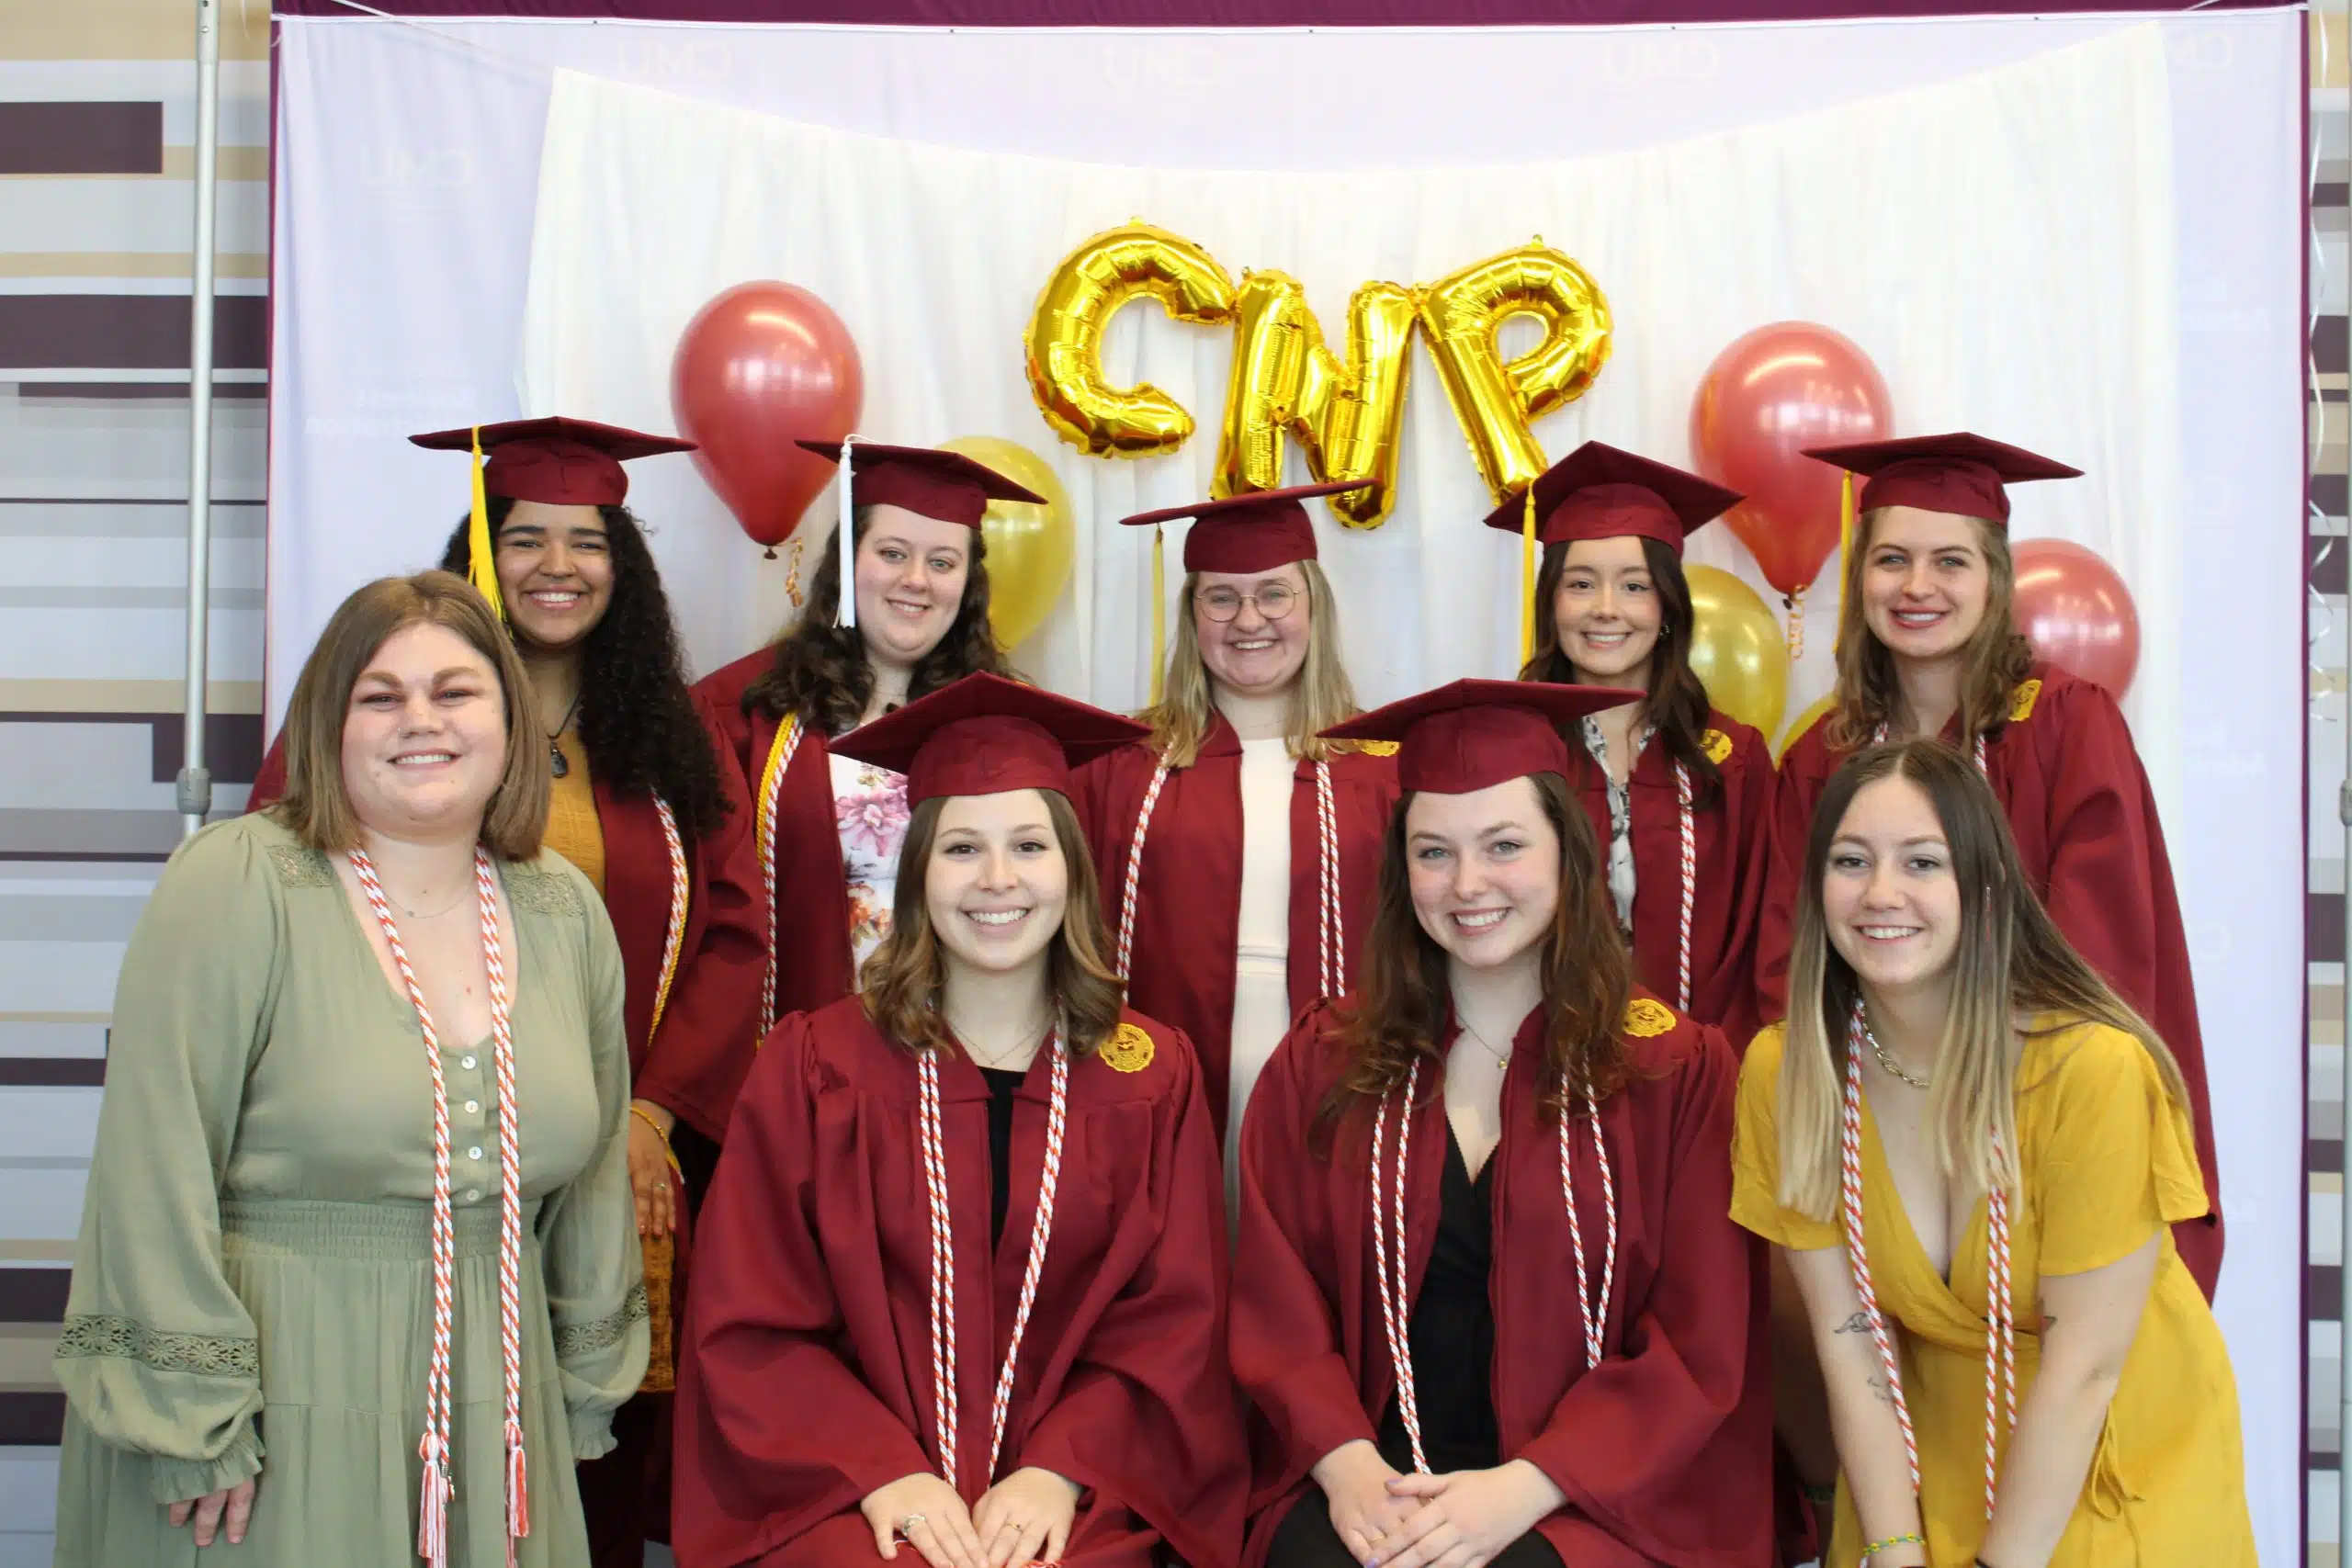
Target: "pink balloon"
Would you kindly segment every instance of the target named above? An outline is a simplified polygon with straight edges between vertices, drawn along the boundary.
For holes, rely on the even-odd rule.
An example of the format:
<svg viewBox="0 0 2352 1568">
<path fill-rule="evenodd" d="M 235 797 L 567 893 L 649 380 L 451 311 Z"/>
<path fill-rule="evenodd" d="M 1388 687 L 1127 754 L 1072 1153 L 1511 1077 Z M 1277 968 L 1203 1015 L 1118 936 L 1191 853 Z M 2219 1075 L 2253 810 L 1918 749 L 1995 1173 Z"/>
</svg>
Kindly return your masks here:
<svg viewBox="0 0 2352 1568">
<path fill-rule="evenodd" d="M 837 467 L 797 446 L 797 439 L 837 441 L 854 427 L 862 404 L 862 367 L 853 337 L 836 314 L 814 293 L 783 282 L 742 283 L 718 295 L 688 323 L 674 352 L 672 378 L 673 412 L 681 434 L 701 444 L 694 460 L 752 540 L 772 547 L 791 536 L 808 506 L 832 479 Z"/>
<path fill-rule="evenodd" d="M 1881 439 L 1893 434 L 1891 401 L 1883 377 L 1860 347 L 1827 326 L 1791 320 L 1757 328 L 1728 345 L 1709 367 L 1693 399 L 1689 434 L 1696 465 L 1705 477 L 1747 497 L 1724 519 L 1748 548 L 1768 581 L 1786 596 L 1813 582 L 1838 540 L 1841 476 L 1835 467 L 1803 456 L 1803 448 Z"/>
<path fill-rule="evenodd" d="M 2032 645 L 2036 654 L 2079 678 L 2099 683 L 2119 698 L 2127 691 L 2135 671 L 2141 640 L 2135 604 L 2122 581 L 2099 556 L 2079 545 L 2053 538 L 2018 541 L 2011 547 L 2015 569 L 2014 624 Z"/>
</svg>

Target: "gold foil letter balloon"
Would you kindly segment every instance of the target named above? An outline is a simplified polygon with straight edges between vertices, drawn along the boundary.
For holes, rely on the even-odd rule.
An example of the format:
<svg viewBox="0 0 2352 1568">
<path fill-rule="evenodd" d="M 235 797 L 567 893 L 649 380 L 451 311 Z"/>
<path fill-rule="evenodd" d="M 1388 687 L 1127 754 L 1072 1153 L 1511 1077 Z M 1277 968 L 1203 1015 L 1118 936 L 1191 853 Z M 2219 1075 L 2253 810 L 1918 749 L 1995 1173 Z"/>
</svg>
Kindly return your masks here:
<svg viewBox="0 0 2352 1568">
<path fill-rule="evenodd" d="M 1436 366 L 1482 474 L 1498 502 L 1521 491 L 1549 466 L 1529 429 L 1530 423 L 1584 395 L 1606 364 L 1611 347 L 1611 317 L 1606 298 L 1592 278 L 1571 258 L 1539 240 L 1458 271 L 1423 291 L 1419 318 Z M 1505 363 L 1497 337 L 1503 321 L 1528 314 L 1544 322 L 1545 337 L 1534 351 Z"/>
<path fill-rule="evenodd" d="M 1062 261 L 1040 294 L 1024 342 L 1026 367 L 1035 400 L 1048 423 L 1067 441 L 1095 457 L 1139 457 L 1171 452 L 1195 429 L 1193 418 L 1170 397 L 1147 382 L 1123 391 L 1105 385 L 1099 353 L 1103 331 L 1120 306 L 1141 294 L 1158 299 L 1172 319 L 1204 324 L 1224 323 L 1232 318 L 1235 292 L 1231 279 L 1204 248 L 1156 226 L 1135 221 L 1088 239 Z"/>
<path fill-rule="evenodd" d="M 1306 451 L 1309 469 L 1318 481 L 1371 480 L 1371 488 L 1330 498 L 1333 512 L 1351 527 L 1377 528 L 1395 506 L 1399 436 L 1417 301 L 1412 291 L 1393 283 L 1366 283 L 1350 298 L 1345 360 L 1330 352 L 1297 279 L 1277 270 L 1245 274 L 1236 299 L 1237 343 L 1224 412 L 1212 494 L 1217 497 L 1283 485 L 1285 437 L 1295 437 Z"/>
</svg>

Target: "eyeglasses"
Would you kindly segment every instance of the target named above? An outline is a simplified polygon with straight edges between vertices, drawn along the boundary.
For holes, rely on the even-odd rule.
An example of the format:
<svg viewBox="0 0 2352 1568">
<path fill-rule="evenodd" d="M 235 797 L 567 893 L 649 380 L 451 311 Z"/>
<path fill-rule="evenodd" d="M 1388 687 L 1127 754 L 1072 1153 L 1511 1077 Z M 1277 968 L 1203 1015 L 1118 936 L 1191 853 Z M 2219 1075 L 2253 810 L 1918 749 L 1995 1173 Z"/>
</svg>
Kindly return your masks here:
<svg viewBox="0 0 2352 1568">
<path fill-rule="evenodd" d="M 1193 603 L 1211 622 L 1227 624 L 1237 618 L 1245 604 L 1254 604 L 1259 615 L 1269 622 L 1285 618 L 1304 596 L 1302 592 L 1280 581 L 1268 583 L 1247 594 L 1222 585 L 1196 592 Z"/>
</svg>

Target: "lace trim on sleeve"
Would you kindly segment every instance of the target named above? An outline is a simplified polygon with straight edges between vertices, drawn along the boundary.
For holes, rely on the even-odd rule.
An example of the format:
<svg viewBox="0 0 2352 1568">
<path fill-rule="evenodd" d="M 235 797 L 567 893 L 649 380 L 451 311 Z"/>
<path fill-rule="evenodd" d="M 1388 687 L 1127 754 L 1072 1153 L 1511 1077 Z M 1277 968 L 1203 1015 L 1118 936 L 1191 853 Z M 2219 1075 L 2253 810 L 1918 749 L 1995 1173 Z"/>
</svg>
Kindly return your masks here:
<svg viewBox="0 0 2352 1568">
<path fill-rule="evenodd" d="M 220 1377 L 258 1378 L 260 1370 L 257 1340 L 157 1331 L 133 1319 L 98 1315 L 77 1315 L 65 1319 L 55 1353 L 58 1359 L 107 1356 L 134 1360 L 153 1371 Z"/>
<path fill-rule="evenodd" d="M 505 885 L 510 901 L 516 909 L 560 917 L 583 917 L 587 911 L 573 880 L 560 874 L 549 874 L 510 863 L 505 868 Z"/>
<path fill-rule="evenodd" d="M 615 1311 L 588 1323 L 557 1327 L 554 1332 L 554 1348 L 559 1359 L 569 1359 L 607 1349 L 620 1343 L 636 1324 L 646 1322 L 650 1316 L 647 1293 L 641 1282 L 631 1286 L 623 1304 Z"/>
</svg>

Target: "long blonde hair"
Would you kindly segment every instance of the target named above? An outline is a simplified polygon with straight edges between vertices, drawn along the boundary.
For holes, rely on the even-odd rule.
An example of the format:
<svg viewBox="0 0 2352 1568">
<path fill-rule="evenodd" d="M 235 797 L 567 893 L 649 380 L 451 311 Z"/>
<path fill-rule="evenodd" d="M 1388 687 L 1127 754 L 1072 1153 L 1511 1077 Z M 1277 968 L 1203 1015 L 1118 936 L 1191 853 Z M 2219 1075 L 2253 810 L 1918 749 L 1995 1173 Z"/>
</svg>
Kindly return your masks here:
<svg viewBox="0 0 2352 1568">
<path fill-rule="evenodd" d="M 1835 750 L 1854 750 L 1871 743 L 1880 726 L 1891 723 L 1902 695 L 1894 655 L 1870 628 L 1863 608 L 1864 587 L 1876 529 L 1890 509 L 1880 506 L 1861 514 L 1844 564 L 1844 586 L 1837 643 L 1837 703 L 1824 736 Z M 2015 686 L 2027 676 L 2033 657 L 2030 642 L 2013 627 L 2014 565 L 2004 526 L 1989 519 L 1969 518 L 1975 542 L 1988 566 L 1989 588 L 1983 619 L 1962 651 L 1958 743 L 1963 750 L 2007 718 Z"/>
<path fill-rule="evenodd" d="M 1291 693 L 1285 730 L 1291 755 L 1318 761 L 1355 750 L 1351 743 L 1323 739 L 1318 732 L 1362 712 L 1341 657 L 1338 608 L 1329 580 L 1314 558 L 1293 562 L 1304 581 L 1310 620 L 1306 656 Z M 1216 718 L 1211 686 L 1195 628 L 1194 603 L 1199 573 L 1188 573 L 1183 580 L 1161 701 L 1137 716 L 1152 728 L 1149 744 L 1170 768 L 1191 767 Z"/>
<path fill-rule="evenodd" d="M 1856 795 L 1871 784 L 1894 777 L 1908 780 L 1927 794 L 1943 831 L 1959 892 L 1960 918 L 1950 1005 L 1936 1052 L 1928 1113 L 1940 1168 L 1968 1190 L 2015 1190 L 2017 1179 L 2016 1070 L 2023 1042 L 2017 1021 L 2042 1018 L 2025 1031 L 2035 1036 L 2091 1021 L 2137 1038 L 2154 1061 L 2167 1095 L 2185 1107 L 2188 1090 L 2175 1058 L 2160 1038 L 2066 942 L 2024 875 L 2001 806 L 1973 761 L 1939 739 L 1919 739 L 1866 749 L 1846 761 L 1830 780 L 1815 812 L 1796 896 L 1787 1032 L 1779 1086 L 1780 1201 L 1825 1223 L 1835 1218 L 1838 1198 L 1844 1073 L 1849 1021 L 1860 994 L 1857 976 L 1828 940 L 1822 889 L 1830 851 Z"/>
</svg>

